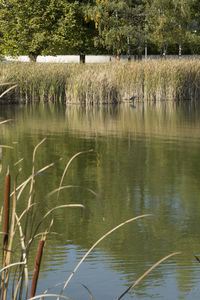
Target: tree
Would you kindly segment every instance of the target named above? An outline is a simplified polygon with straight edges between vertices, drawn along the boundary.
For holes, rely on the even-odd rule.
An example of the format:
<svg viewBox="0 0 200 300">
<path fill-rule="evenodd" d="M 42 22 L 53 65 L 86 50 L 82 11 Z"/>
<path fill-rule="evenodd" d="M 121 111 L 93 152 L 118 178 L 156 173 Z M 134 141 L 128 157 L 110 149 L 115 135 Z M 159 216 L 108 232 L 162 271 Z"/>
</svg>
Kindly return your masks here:
<svg viewBox="0 0 200 300">
<path fill-rule="evenodd" d="M 191 19 L 189 25 L 189 29 L 187 33 L 187 39 L 190 50 L 192 54 L 199 54 L 200 52 L 200 1 L 198 0 L 192 0 L 191 3 Z"/>
<path fill-rule="evenodd" d="M 95 0 L 93 6 L 88 7 L 88 18 L 94 21 L 99 34 L 95 41 L 96 45 L 102 44 L 103 46 L 116 55 L 119 55 L 126 52 L 130 57 L 131 51 L 134 47 L 136 51 L 140 52 L 144 45 L 144 30 L 145 18 L 143 1 L 111 0 Z"/>
<path fill-rule="evenodd" d="M 87 50 L 93 43 L 91 42 L 92 36 L 92 31 L 84 21 L 84 16 L 82 12 L 82 5 L 77 1 L 55 0 L 5 0 L 1 2 L 0 9 L 0 18 L 1 48 L 6 55 L 28 55 L 32 61 L 36 61 L 37 55 L 49 55 L 78 52 L 79 54 Z"/>
<path fill-rule="evenodd" d="M 160 48 L 161 54 L 165 56 L 169 45 L 178 45 L 178 52 L 180 57 L 182 53 L 182 46 L 183 42 L 188 42 L 187 39 L 188 34 L 190 25 L 192 21 L 192 3 L 197 0 L 147 0 L 148 11 L 147 18 L 148 28 L 151 34 L 152 40 L 157 43 L 158 47 Z"/>
</svg>

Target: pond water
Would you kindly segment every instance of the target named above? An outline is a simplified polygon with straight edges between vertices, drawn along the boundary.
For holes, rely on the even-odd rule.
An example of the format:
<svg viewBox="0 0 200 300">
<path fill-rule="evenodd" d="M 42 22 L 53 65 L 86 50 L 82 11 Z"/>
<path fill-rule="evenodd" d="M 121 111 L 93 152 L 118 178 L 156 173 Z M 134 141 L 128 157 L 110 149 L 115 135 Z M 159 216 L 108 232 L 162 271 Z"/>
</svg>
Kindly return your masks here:
<svg viewBox="0 0 200 300">
<path fill-rule="evenodd" d="M 200 299 L 200 265 L 193 255 L 200 256 L 200 103 L 182 103 L 160 102 L 152 104 L 136 103 L 135 107 L 126 104 L 100 107 L 90 106 L 43 104 L 20 106 L 1 105 L 0 110 L 0 120 L 13 119 L 8 123 L 0 125 L 0 144 L 9 146 L 13 148 L 2 148 L 0 167 L 1 172 L 0 193 L 4 193 L 4 178 L 9 164 L 12 180 L 12 185 L 17 174 L 17 186 L 31 175 L 33 149 L 43 138 L 47 138 L 37 149 L 35 163 L 35 180 L 34 191 L 33 226 L 37 225 L 45 213 L 55 206 L 76 203 L 83 204 L 87 209 L 75 208 L 60 208 L 53 212 L 54 223 L 51 229 L 52 234 L 48 235 L 43 257 L 37 293 L 42 293 L 49 288 L 51 293 L 59 293 L 70 274 L 89 248 L 104 234 L 119 224 L 131 218 L 144 214 L 152 214 L 152 216 L 142 218 L 126 224 L 108 236 L 95 247 L 71 279 L 63 294 L 77 300 L 89 299 L 90 296 L 84 285 L 91 290 L 95 300 L 105 300 L 116 299 L 135 281 L 155 263 L 169 254 L 179 251 L 183 252 L 167 259 L 153 270 L 125 295 L 123 299 Z M 46 195 L 59 187 L 63 172 L 71 157 L 81 151 L 90 150 L 94 151 L 80 154 L 71 162 L 63 179 L 62 186 L 72 186 L 46 197 Z M 19 215 L 27 205 L 30 184 L 26 186 L 17 203 L 17 211 Z M 32 245 L 29 262 L 29 272 L 31 277 L 38 240 L 38 237 Z M 50 215 L 42 224 L 40 232 L 45 231 L 51 220 Z M 19 259 L 19 241 L 15 241 L 15 260 Z M 52 162 L 56 164 L 41 173 L 36 172 Z"/>
</svg>

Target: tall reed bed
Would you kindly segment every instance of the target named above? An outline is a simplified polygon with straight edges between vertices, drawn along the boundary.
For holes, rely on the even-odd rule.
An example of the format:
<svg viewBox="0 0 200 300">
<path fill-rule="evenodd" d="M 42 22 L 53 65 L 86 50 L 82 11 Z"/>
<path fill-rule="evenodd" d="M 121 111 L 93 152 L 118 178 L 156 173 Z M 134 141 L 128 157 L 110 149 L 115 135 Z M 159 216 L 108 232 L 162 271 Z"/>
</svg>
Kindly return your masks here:
<svg viewBox="0 0 200 300">
<path fill-rule="evenodd" d="M 67 64 L 13 63 L 1 63 L 0 74 L 0 83 L 9 82 L 15 87 L 4 96 L 5 100 L 29 102 L 30 101 L 51 101 L 55 102 L 60 101 L 68 103 L 118 103 L 122 101 L 127 101 L 133 94 L 137 96 L 137 100 L 145 101 L 166 100 L 196 100 L 200 98 L 200 61 L 196 60 L 179 60 L 162 60 L 146 61 L 126 63 L 88 64 L 84 65 L 76 64 Z M 5 90 L 5 86 L 0 86 L 1 94 Z"/>
</svg>

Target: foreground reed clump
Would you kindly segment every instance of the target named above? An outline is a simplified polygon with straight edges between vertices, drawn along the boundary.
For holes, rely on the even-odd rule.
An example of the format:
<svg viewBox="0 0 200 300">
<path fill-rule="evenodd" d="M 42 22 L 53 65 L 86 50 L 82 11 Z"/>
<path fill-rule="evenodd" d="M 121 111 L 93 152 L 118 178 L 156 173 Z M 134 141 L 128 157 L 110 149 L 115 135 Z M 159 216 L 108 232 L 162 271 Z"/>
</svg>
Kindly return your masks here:
<svg viewBox="0 0 200 300">
<path fill-rule="evenodd" d="M 85 206 L 81 204 L 67 204 L 56 206 L 51 209 L 41 218 L 36 225 L 34 221 L 34 214 L 37 212 L 33 209 L 38 205 L 34 200 L 35 177 L 38 173 L 35 168 L 35 160 L 37 149 L 45 140 L 45 138 L 34 148 L 32 162 L 32 174 L 23 182 L 17 186 L 17 177 L 14 181 L 14 189 L 11 193 L 11 177 L 9 167 L 5 178 L 5 192 L 4 203 L 1 214 L 3 210 L 3 228 L 2 232 L 3 237 L 2 242 L 2 265 L 0 269 L 0 296 L 2 300 L 11 299 L 27 299 L 35 297 L 40 269 L 46 238 L 51 233 L 51 229 L 53 225 L 53 217 L 49 221 L 49 225 L 44 232 L 39 232 L 41 225 L 48 217 L 52 217 L 52 213 L 56 210 L 62 208 L 70 208 L 72 207 L 85 208 Z M 30 274 L 30 258 L 33 254 L 31 249 L 34 242 L 39 239 L 38 248 L 36 252 L 35 265 L 32 277 Z M 17 208 L 17 202 L 22 198 L 26 204 L 24 210 L 19 212 Z M 59 189 L 62 189 L 62 181 L 68 167 L 74 158 L 79 155 L 86 152 L 81 152 L 72 157 L 66 167 L 62 177 Z M 51 163 L 38 171 L 42 172 L 55 165 Z M 29 193 L 24 198 L 23 193 L 23 190 L 29 186 Z M 7 120 L 0 123 L 1 125 L 11 120 Z M 29 292 L 29 283 L 31 283 L 31 288 Z"/>
<path fill-rule="evenodd" d="M 30 101 L 51 101 L 55 102 L 60 101 L 68 103 L 82 103 L 86 104 L 97 103 L 117 103 L 128 100 L 133 94 L 137 95 L 137 99 L 143 101 L 168 100 L 196 100 L 200 98 L 200 62 L 197 60 L 182 60 L 158 60 L 124 63 L 88 64 L 84 65 L 74 64 L 56 64 L 24 63 L 1 63 L 0 80 L 0 84 L 10 82 L 12 86 L 8 93 L 2 97 L 3 101 L 29 102 Z M 0 85 L 0 94 L 4 93 L 5 87 Z"/>
</svg>

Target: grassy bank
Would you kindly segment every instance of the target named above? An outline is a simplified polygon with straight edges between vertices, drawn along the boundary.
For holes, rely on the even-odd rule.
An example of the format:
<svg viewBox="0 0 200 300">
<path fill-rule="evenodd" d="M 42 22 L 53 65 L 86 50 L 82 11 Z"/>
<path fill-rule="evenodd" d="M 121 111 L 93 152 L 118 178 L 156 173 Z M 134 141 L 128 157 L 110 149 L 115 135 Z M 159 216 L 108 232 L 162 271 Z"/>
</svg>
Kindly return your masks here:
<svg viewBox="0 0 200 300">
<path fill-rule="evenodd" d="M 4 101 L 12 100 L 10 101 L 61 101 L 69 103 L 110 103 L 124 101 L 128 100 L 133 94 L 137 96 L 137 100 L 141 101 L 168 100 L 198 100 L 200 97 L 200 61 L 196 60 L 155 60 L 146 62 L 146 61 L 127 63 L 91 64 L 84 65 L 76 64 L 50 64 L 8 63 L 1 63 L 0 79 L 0 83 L 10 83 L 14 88 L 1 98 Z M 0 86 L 1 95 L 9 86 Z"/>
</svg>

